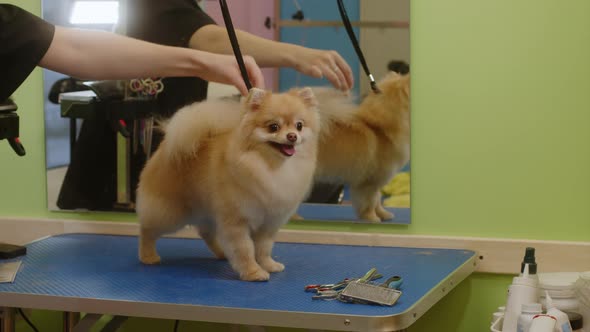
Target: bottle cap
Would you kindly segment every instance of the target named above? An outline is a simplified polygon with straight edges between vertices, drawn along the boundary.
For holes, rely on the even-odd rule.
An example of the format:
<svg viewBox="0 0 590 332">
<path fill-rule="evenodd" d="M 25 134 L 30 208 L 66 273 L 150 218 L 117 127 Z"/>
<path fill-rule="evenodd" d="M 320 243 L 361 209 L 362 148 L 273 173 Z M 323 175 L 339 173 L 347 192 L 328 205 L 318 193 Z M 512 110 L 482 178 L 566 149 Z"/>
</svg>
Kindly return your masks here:
<svg viewBox="0 0 590 332">
<path fill-rule="evenodd" d="M 521 264 L 521 273 L 525 272 L 524 271 L 525 266 L 528 262 L 529 266 L 529 273 L 532 274 L 536 274 L 537 272 L 537 265 L 535 259 L 535 248 L 529 247 L 528 246 L 525 250 L 525 255 Z"/>
<path fill-rule="evenodd" d="M 532 313 L 541 313 L 542 311 L 542 307 L 541 303 L 524 303 L 526 304 L 522 304 L 522 308 L 521 312 Z"/>
</svg>

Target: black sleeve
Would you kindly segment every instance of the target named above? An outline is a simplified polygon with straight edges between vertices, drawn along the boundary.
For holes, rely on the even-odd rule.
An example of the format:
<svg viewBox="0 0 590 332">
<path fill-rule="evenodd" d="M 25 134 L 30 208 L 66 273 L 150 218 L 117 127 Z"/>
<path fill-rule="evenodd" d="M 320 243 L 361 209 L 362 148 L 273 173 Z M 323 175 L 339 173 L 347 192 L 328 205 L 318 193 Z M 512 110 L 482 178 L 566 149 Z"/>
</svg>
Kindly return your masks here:
<svg viewBox="0 0 590 332">
<path fill-rule="evenodd" d="M 131 37 L 155 43 L 172 46 L 188 47 L 188 43 L 193 33 L 205 25 L 215 24 L 214 20 L 205 13 L 194 0 L 127 0 L 127 15 L 126 34 Z"/>
<path fill-rule="evenodd" d="M 125 32 L 127 36 L 163 45 L 183 47 L 187 48 L 190 39 L 194 32 L 206 25 L 215 24 L 214 20 L 207 15 L 194 0 L 127 0 Z M 206 81 L 196 77 L 171 77 L 163 79 L 164 85 L 164 91 L 158 95 L 159 113 L 165 117 L 172 115 L 181 107 L 206 98 L 208 85 Z M 153 146 L 157 146 L 158 139 L 154 139 Z"/>
<path fill-rule="evenodd" d="M 16 6 L 7 4 L 0 4 L 0 72 L 2 76 L 0 78 L 0 102 L 6 100 L 22 83 L 29 75 L 38 64 L 47 51 L 53 39 L 55 28 L 54 26 L 38 17 Z"/>
</svg>

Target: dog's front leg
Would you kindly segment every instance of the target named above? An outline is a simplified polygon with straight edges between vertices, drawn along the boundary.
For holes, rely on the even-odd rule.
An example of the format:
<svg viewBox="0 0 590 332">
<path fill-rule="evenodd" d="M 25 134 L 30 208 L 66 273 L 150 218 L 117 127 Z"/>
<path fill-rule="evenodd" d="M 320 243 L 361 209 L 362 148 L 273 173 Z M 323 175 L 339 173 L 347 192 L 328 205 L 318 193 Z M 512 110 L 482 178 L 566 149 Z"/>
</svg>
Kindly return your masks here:
<svg viewBox="0 0 590 332">
<path fill-rule="evenodd" d="M 230 216 L 221 219 L 218 225 L 218 242 L 222 247 L 229 262 L 235 271 L 239 273 L 240 279 L 248 281 L 264 281 L 268 280 L 270 276 L 268 272 L 261 267 L 257 262 L 255 258 L 255 249 L 254 244 L 250 236 L 249 226 L 247 220 L 241 217 Z"/>
<path fill-rule="evenodd" d="M 284 271 L 285 267 L 282 263 L 275 261 L 271 256 L 272 250 L 274 243 L 274 237 L 277 231 L 276 229 L 262 229 L 253 233 L 253 237 L 255 248 L 255 256 L 257 261 L 262 267 L 262 268 L 271 273 Z"/>
</svg>

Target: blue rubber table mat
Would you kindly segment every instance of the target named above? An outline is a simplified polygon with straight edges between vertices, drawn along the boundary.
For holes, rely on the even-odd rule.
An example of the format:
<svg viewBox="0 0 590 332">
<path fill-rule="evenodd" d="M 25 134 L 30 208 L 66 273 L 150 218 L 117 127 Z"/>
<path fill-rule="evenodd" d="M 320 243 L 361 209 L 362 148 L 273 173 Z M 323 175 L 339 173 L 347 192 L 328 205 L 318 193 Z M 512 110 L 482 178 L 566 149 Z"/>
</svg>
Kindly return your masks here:
<svg viewBox="0 0 590 332">
<path fill-rule="evenodd" d="M 302 203 L 296 212 L 305 219 L 308 220 L 317 220 L 338 222 L 347 221 L 360 222 L 353 209 L 352 205 L 329 204 L 311 203 Z M 410 208 L 390 208 L 388 207 L 385 209 L 395 214 L 395 219 L 383 221 L 384 224 L 410 224 Z"/>
<path fill-rule="evenodd" d="M 402 313 L 413 305 L 435 286 L 475 255 L 473 251 L 446 249 L 430 249 L 277 243 L 273 252 L 273 257 L 287 266 L 284 272 L 272 274 L 269 282 L 250 282 L 240 281 L 227 262 L 215 259 L 206 247 L 203 240 L 163 238 L 158 241 L 158 249 L 163 261 L 160 265 L 150 266 L 142 265 L 137 258 L 137 237 L 123 236 L 78 234 L 69 234 L 51 237 L 29 244 L 27 254 L 13 284 L 0 284 L 0 297 L 2 292 L 104 300 L 212 306 L 246 309 L 274 310 L 328 314 L 344 314 L 370 316 L 388 316 Z M 359 277 L 375 266 L 387 278 L 393 275 L 399 275 L 405 278 L 400 290 L 404 293 L 393 307 L 387 307 L 344 303 L 337 301 L 311 300 L 312 293 L 303 292 L 306 284 L 336 282 L 346 277 Z"/>
</svg>

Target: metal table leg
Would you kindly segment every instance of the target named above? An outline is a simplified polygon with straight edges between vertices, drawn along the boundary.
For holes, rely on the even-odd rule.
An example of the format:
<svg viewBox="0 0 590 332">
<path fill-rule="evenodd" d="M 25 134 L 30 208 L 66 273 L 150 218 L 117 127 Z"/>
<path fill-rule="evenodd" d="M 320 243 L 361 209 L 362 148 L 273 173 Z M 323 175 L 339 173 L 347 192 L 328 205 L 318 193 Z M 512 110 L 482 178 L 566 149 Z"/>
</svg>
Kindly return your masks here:
<svg viewBox="0 0 590 332">
<path fill-rule="evenodd" d="M 0 332 L 15 332 L 15 314 L 16 310 L 14 308 L 4 307 L 0 307 Z"/>
<path fill-rule="evenodd" d="M 76 143 L 77 135 L 77 119 L 75 118 L 70 118 L 70 158 L 72 157 L 74 149 Z"/>
<path fill-rule="evenodd" d="M 73 329 L 72 331 L 75 332 L 85 332 L 90 331 L 90 330 L 94 325 L 102 316 L 101 314 L 91 314 L 89 313 L 84 316 Z"/>
<path fill-rule="evenodd" d="M 88 313 L 81 319 L 79 313 L 64 313 L 64 332 L 86 332 L 91 331 L 94 326 L 104 315 L 100 314 L 96 314 Z M 127 316 L 113 316 L 109 322 L 101 329 L 101 332 L 116 332 L 119 328 L 128 318 Z"/>
<path fill-rule="evenodd" d="M 80 313 L 70 312 L 64 312 L 63 315 L 63 332 L 72 332 L 74 328 L 78 323 L 80 319 Z"/>
<path fill-rule="evenodd" d="M 114 316 L 111 321 L 110 321 L 102 328 L 101 332 L 114 332 L 118 330 L 119 328 L 128 318 L 127 316 Z"/>
</svg>

